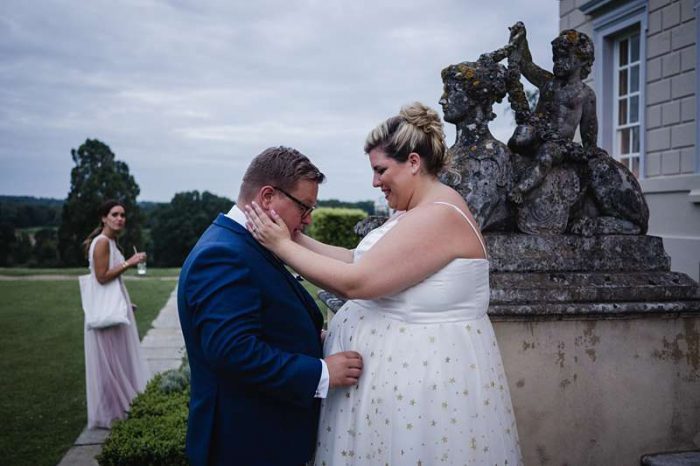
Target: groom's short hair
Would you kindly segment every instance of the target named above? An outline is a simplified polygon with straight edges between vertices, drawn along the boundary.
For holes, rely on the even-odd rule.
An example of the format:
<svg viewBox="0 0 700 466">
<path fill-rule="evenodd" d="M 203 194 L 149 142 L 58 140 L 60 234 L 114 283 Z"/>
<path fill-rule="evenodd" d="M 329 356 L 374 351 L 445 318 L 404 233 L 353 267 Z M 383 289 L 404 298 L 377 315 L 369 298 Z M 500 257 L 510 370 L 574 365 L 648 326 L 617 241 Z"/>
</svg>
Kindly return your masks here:
<svg viewBox="0 0 700 466">
<path fill-rule="evenodd" d="M 293 190 L 299 181 L 304 180 L 322 183 L 325 179 L 325 175 L 304 155 L 295 149 L 283 146 L 267 148 L 252 160 L 243 178 L 238 198 L 251 200 L 260 188 L 266 185 L 274 186 L 289 191 Z"/>
</svg>

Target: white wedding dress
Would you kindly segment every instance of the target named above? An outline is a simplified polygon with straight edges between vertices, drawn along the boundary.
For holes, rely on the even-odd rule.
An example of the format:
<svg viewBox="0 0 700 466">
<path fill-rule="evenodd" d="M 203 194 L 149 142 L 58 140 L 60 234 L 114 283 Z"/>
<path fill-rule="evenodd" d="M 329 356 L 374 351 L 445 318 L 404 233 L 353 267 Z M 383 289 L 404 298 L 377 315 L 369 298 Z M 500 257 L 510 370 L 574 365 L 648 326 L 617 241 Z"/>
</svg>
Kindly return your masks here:
<svg viewBox="0 0 700 466">
<path fill-rule="evenodd" d="M 375 300 L 350 300 L 340 309 L 330 323 L 324 346 L 325 355 L 348 350 L 358 351 L 363 357 L 364 369 L 358 385 L 348 388 L 331 389 L 322 406 L 315 464 L 319 466 L 355 465 L 522 465 L 514 414 L 500 354 L 491 323 L 486 313 L 489 301 L 489 262 L 485 259 L 457 259 L 420 283 L 395 295 Z M 368 234 L 355 249 L 355 262 L 402 219 L 398 216 Z M 454 208 L 474 227 L 469 220 L 455 205 L 442 203 Z M 394 273 L 388 264 L 385 273 Z"/>
</svg>

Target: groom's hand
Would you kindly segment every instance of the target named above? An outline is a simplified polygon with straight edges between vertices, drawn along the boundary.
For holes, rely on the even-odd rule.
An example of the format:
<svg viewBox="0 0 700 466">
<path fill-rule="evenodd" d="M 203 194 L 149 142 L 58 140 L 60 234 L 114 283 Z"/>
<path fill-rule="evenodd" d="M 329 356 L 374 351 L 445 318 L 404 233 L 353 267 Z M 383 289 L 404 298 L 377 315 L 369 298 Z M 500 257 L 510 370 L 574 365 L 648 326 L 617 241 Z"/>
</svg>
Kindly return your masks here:
<svg viewBox="0 0 700 466">
<path fill-rule="evenodd" d="M 329 373 L 329 387 L 332 388 L 356 385 L 361 374 L 363 365 L 361 355 L 354 351 L 346 351 L 333 354 L 325 358 L 325 360 Z"/>
</svg>

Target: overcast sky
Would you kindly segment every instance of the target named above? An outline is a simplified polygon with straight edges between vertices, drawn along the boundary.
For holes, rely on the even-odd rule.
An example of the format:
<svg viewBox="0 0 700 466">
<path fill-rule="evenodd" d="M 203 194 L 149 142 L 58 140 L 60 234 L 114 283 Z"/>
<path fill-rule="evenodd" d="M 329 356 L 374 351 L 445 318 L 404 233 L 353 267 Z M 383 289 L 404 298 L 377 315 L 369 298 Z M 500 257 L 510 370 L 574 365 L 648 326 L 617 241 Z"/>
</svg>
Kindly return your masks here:
<svg viewBox="0 0 700 466">
<path fill-rule="evenodd" d="M 201 189 L 232 198 L 236 198 L 241 176 L 251 158 L 269 145 L 289 145 L 308 155 L 329 178 L 320 189 L 319 199 L 376 200 L 382 194 L 371 187 L 371 173 L 362 148 L 366 135 L 377 123 L 396 113 L 403 104 L 418 100 L 443 113 L 438 103 L 442 90 L 440 70 L 450 64 L 476 60 L 480 54 L 501 47 L 508 41 L 508 27 L 518 20 L 525 21 L 535 62 L 551 70 L 550 42 L 558 32 L 558 2 L 554 0 L 433 0 L 429 1 L 343 0 L 272 1 L 208 0 L 53 1 L 1 0 L 0 5 L 0 194 L 65 198 L 70 188 L 71 149 L 94 137 L 109 145 L 119 160 L 125 160 L 141 189 L 139 200 L 169 201 L 176 192 Z M 512 131 L 512 119 L 502 107 L 491 127 L 497 138 L 506 141 Z M 454 126 L 446 124 L 448 144 L 454 143 Z"/>
</svg>

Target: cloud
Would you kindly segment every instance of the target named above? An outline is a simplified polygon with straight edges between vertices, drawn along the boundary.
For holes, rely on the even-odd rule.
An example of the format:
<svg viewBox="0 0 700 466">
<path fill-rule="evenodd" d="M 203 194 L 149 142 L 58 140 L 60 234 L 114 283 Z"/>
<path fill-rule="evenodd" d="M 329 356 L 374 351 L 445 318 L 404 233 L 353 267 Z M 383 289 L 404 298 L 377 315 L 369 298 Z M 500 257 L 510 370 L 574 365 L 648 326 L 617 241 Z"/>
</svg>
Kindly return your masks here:
<svg viewBox="0 0 700 466">
<path fill-rule="evenodd" d="M 437 109 L 442 87 L 439 71 L 446 65 L 468 60 L 506 44 L 509 25 L 521 19 L 532 28 L 527 32 L 536 62 L 551 68 L 549 43 L 558 31 L 558 3 L 544 0 L 530 2 L 439 0 L 427 3 L 410 0 L 330 0 L 233 2 L 226 0 L 152 0 L 108 1 L 48 0 L 41 2 L 5 0 L 0 7 L 0 179 L 3 193 L 64 197 L 69 188 L 70 152 L 88 138 L 98 138 L 110 146 L 120 159 L 127 162 L 141 187 L 142 200 L 169 200 L 176 191 L 201 188 L 226 195 L 237 192 L 237 183 L 250 158 L 269 145 L 289 144 L 312 156 L 329 176 L 320 196 L 352 200 L 376 198 L 361 149 L 367 132 L 406 103 L 417 99 Z M 505 139 L 512 125 L 501 112 L 491 126 L 497 136 Z M 446 125 L 450 145 L 455 135 L 451 125 Z"/>
</svg>

